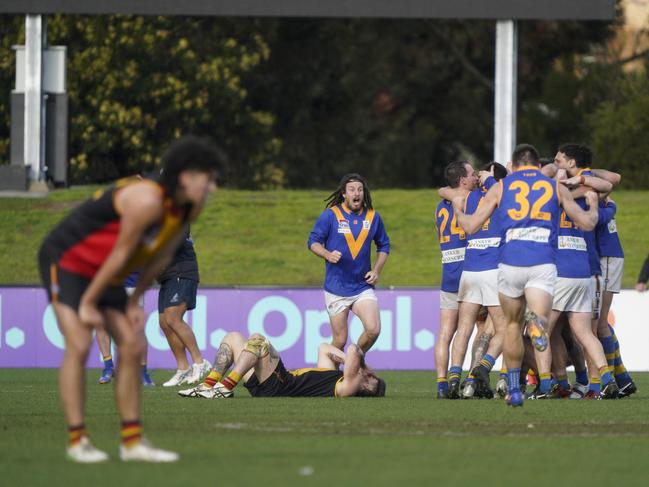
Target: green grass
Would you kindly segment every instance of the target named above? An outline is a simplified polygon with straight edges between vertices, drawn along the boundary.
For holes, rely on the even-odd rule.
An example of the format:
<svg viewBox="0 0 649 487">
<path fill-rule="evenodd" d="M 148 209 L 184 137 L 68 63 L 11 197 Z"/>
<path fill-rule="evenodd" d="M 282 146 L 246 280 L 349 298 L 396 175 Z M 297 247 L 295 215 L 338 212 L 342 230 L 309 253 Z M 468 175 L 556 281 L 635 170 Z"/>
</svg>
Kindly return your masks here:
<svg viewBox="0 0 649 487">
<path fill-rule="evenodd" d="M 306 241 L 313 224 L 323 208 L 323 200 L 329 192 L 322 190 L 263 191 L 239 191 L 225 189 L 217 192 L 193 228 L 203 285 L 321 286 L 325 264 L 306 249 Z M 433 216 L 438 199 L 435 189 L 423 190 L 378 190 L 373 192 L 374 205 L 382 216 L 391 239 L 391 254 L 381 277 L 380 286 L 438 286 L 440 282 L 440 262 L 438 245 L 433 226 Z M 39 244 L 50 228 L 69 210 L 93 191 L 94 187 L 54 191 L 45 199 L 0 199 L 0 280 L 2 284 L 37 284 L 39 280 L 35 260 Z M 648 251 L 649 233 L 646 214 L 646 204 L 649 192 L 635 191 L 621 191 L 613 194 L 619 207 L 618 226 L 626 257 L 623 285 L 632 288 Z"/>
<path fill-rule="evenodd" d="M 641 392 L 630 398 L 617 401 L 527 401 L 524 407 L 512 410 L 498 400 L 448 401 L 432 400 L 434 380 L 428 372 L 385 372 L 389 393 L 384 399 L 252 399 L 241 386 L 232 400 L 179 399 L 174 390 L 158 387 L 143 392 L 145 433 L 159 446 L 180 451 L 182 461 L 175 465 L 121 464 L 117 459 L 119 419 L 115 411 L 112 386 L 97 385 L 98 370 L 88 371 L 87 425 L 95 444 L 113 457 L 108 464 L 85 466 L 64 462 L 65 427 L 58 400 L 55 370 L 0 369 L 0 484 L 8 486 L 53 486 L 76 485 L 109 486 L 150 485 L 276 486 L 299 485 L 312 486 L 519 485 L 646 485 L 649 471 L 646 460 L 649 437 L 649 373 L 633 374 Z M 168 374 L 164 371 L 154 371 L 154 378 L 159 384 Z M 303 468 L 312 468 L 312 475 L 301 475 Z"/>
</svg>

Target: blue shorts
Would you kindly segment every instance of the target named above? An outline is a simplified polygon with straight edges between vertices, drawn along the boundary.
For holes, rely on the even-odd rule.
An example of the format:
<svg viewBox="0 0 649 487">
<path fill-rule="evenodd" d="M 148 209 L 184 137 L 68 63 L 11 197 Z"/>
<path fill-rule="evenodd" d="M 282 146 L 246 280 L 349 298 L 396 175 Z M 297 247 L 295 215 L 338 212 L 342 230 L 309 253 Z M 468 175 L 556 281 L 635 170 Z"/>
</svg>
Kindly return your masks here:
<svg viewBox="0 0 649 487">
<path fill-rule="evenodd" d="M 171 278 L 162 282 L 159 292 L 158 301 L 158 310 L 161 315 L 166 308 L 178 306 L 184 303 L 187 310 L 193 310 L 196 306 L 196 299 L 198 282 L 190 279 L 176 278 Z"/>
</svg>

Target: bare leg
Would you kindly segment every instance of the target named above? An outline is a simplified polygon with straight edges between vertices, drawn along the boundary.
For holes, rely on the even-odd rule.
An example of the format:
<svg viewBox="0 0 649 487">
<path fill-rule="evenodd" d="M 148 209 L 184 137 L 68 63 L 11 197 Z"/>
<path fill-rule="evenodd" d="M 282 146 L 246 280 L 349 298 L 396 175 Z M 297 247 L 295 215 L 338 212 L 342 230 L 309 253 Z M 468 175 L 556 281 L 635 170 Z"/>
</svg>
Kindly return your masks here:
<svg viewBox="0 0 649 487">
<path fill-rule="evenodd" d="M 140 418 L 140 362 L 145 344 L 143 329 L 137 329 L 122 312 L 112 309 L 106 309 L 104 313 L 108 331 L 115 340 L 119 355 L 118 371 L 115 392 L 117 407 L 122 421 L 134 421 Z"/>
<path fill-rule="evenodd" d="M 470 368 L 471 370 L 476 367 L 487 351 L 491 340 L 495 332 L 491 318 L 487 315 L 486 321 L 476 321 L 476 337 L 473 342 L 471 354 L 472 359 Z"/>
<path fill-rule="evenodd" d="M 547 348 L 542 352 L 535 350 L 534 354 L 536 363 L 538 368 L 539 378 L 541 377 L 541 374 L 550 374 L 553 360 L 552 337 L 555 325 L 561 314 L 561 312 L 557 310 L 552 310 L 550 314 L 550 319 L 545 324 L 545 328 L 546 332 L 550 338 L 550 342 Z"/>
<path fill-rule="evenodd" d="M 192 358 L 193 363 L 200 364 L 203 362 L 203 358 L 199 348 L 198 347 L 194 333 L 187 323 L 183 320 L 183 316 L 186 310 L 186 303 L 180 305 L 166 308 L 164 312 L 165 322 L 176 334 L 184 346 L 189 352 Z"/>
<path fill-rule="evenodd" d="M 513 298 L 499 292 L 499 298 L 503 312 L 505 316 L 507 324 L 503 347 L 503 356 L 507 365 L 508 371 L 521 368 L 524 353 L 524 349 L 522 336 L 523 322 L 523 315 L 525 308 L 525 297 Z M 518 387 L 519 383 L 513 384 L 510 382 L 510 389 Z"/>
<path fill-rule="evenodd" d="M 61 303 L 54 303 L 53 307 L 59 327 L 65 339 L 65 348 L 63 360 L 59 372 L 59 388 L 66 422 L 71 426 L 78 426 L 84 424 L 85 383 L 84 376 L 85 365 L 92 339 L 92 329 L 81 322 L 76 312 L 68 306 Z"/>
<path fill-rule="evenodd" d="M 501 307 L 499 306 L 490 306 L 488 308 L 489 316 L 493 325 L 494 333 L 485 352 L 495 359 L 502 353 L 505 334 L 507 326 L 507 321 Z"/>
<path fill-rule="evenodd" d="M 95 336 L 97 344 L 103 359 L 107 357 L 111 356 L 111 342 L 110 337 L 104 328 L 102 327 L 95 330 Z"/>
<path fill-rule="evenodd" d="M 435 361 L 438 378 L 446 377 L 448 371 L 449 351 L 451 341 L 457 329 L 458 323 L 458 310 L 448 309 L 440 309 L 440 332 L 435 344 Z"/>
<path fill-rule="evenodd" d="M 185 370 L 189 369 L 189 365 L 185 351 L 184 345 L 180 338 L 170 326 L 168 325 L 164 314 L 159 314 L 159 323 L 162 330 L 166 337 L 177 364 L 177 369 L 181 370 Z"/>
<path fill-rule="evenodd" d="M 352 311 L 361 321 L 364 327 L 364 331 L 359 338 L 358 343 L 359 348 L 365 353 L 370 349 L 379 337 L 381 327 L 380 322 L 380 315 L 377 301 L 370 299 L 363 299 L 353 303 L 352 307 Z"/>
<path fill-rule="evenodd" d="M 480 305 L 475 303 L 459 302 L 459 308 L 458 327 L 452 344 L 451 365 L 457 367 L 462 367 L 465 359 L 468 343 L 474 328 Z"/>
<path fill-rule="evenodd" d="M 348 319 L 349 309 L 347 308 L 343 311 L 330 317 L 330 321 L 332 330 L 332 345 L 341 350 L 344 350 L 348 336 Z"/>
</svg>

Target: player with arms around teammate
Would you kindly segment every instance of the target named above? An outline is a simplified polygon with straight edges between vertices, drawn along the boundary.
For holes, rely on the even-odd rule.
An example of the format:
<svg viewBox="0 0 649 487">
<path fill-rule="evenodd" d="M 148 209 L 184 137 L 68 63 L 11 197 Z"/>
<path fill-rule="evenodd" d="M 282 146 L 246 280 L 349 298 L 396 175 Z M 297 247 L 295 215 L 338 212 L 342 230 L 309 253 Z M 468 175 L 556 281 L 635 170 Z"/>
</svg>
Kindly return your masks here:
<svg viewBox="0 0 649 487">
<path fill-rule="evenodd" d="M 163 172 L 159 180 L 133 178 L 119 181 L 104 191 L 99 191 L 60 222 L 44 240 L 39 253 L 40 273 L 65 340 L 65 350 L 59 376 L 59 386 L 65 417 L 69 430 L 68 458 L 75 462 L 92 463 L 108 460 L 108 455 L 94 447 L 88 439 L 84 424 L 84 368 L 94 329 L 104 326 L 115 341 L 119 355 L 115 391 L 117 407 L 122 422 L 120 456 L 123 461 L 171 462 L 178 459 L 178 454 L 154 448 L 143 438 L 140 420 L 140 359 L 144 346 L 144 312 L 137 302 L 155 276 L 166 266 L 182 238 L 187 224 L 198 216 L 208 194 L 214 191 L 217 172 L 223 160 L 221 153 L 207 141 L 193 136 L 188 136 L 175 141 L 163 155 Z M 123 286 L 123 279 L 136 268 L 141 271 L 135 290 L 129 298 Z"/>
<path fill-rule="evenodd" d="M 326 209 L 317 220 L 309 236 L 308 246 L 312 253 L 326 260 L 324 288 L 326 306 L 330 319 L 334 346 L 342 350 L 347 342 L 348 334 L 347 321 L 350 309 L 361 320 L 364 330 L 358 341 L 358 346 L 365 354 L 377 340 L 380 332 L 380 319 L 378 303 L 374 288 L 390 251 L 390 241 L 380 216 L 373 208 L 370 192 L 364 179 L 358 174 L 346 174 L 341 180 L 339 186 L 327 199 Z M 375 265 L 371 268 L 371 244 L 373 240 L 376 244 L 377 254 Z"/>
<path fill-rule="evenodd" d="M 449 358 L 449 347 L 458 327 L 458 292 L 460 279 L 462 272 L 466 246 L 466 236 L 463 230 L 458 226 L 451 201 L 443 198 L 437 206 L 435 217 L 435 228 L 438 235 L 441 253 L 442 269 L 442 277 L 440 293 L 440 333 L 435 345 L 435 361 L 437 372 L 437 399 L 445 399 L 449 398 L 449 387 L 447 378 Z M 445 178 L 449 187 L 463 189 L 467 194 L 475 188 L 477 180 L 473 167 L 467 161 L 455 161 L 448 164 L 445 169 Z"/>
<path fill-rule="evenodd" d="M 466 215 L 461 208 L 462 198 L 453 199 L 454 207 L 460 224 L 467 233 L 476 233 L 497 207 L 500 214 L 501 236 L 502 241 L 498 277 L 499 299 L 507 321 L 504 343 L 504 359 L 507 366 L 510 387 L 507 403 L 513 406 L 522 406 L 524 399 L 519 387 L 520 369 L 524 351 L 522 333 L 524 324 L 523 317 L 527 305 L 541 323 L 540 332 L 550 316 L 557 273 L 555 263 L 556 259 L 557 231 L 561 206 L 576 225 L 585 230 L 592 230 L 598 221 L 597 196 L 590 191 L 586 195 L 590 210 L 584 211 L 575 203 L 568 189 L 541 173 L 538 153 L 532 145 L 522 144 L 517 147 L 512 156 L 513 173 L 491 188 L 480 205 L 472 215 Z M 542 341 L 547 342 L 547 335 Z"/>
<path fill-rule="evenodd" d="M 307 368 L 292 370 L 287 370 L 277 352 L 267 338 L 260 334 L 252 334 L 247 341 L 238 332 L 231 332 L 224 337 L 218 349 L 214 367 L 204 382 L 195 388 L 179 391 L 180 396 L 213 399 L 233 398 L 233 389 L 243 378 L 245 387 L 253 397 L 349 397 L 353 396 L 378 397 L 385 395 L 386 383 L 364 364 L 364 353 L 353 343 L 347 349 L 346 353 L 329 344 L 321 344 L 318 353 L 317 368 Z M 344 371 L 338 370 L 339 365 L 343 365 Z M 226 375 L 231 366 L 232 370 Z"/>
</svg>

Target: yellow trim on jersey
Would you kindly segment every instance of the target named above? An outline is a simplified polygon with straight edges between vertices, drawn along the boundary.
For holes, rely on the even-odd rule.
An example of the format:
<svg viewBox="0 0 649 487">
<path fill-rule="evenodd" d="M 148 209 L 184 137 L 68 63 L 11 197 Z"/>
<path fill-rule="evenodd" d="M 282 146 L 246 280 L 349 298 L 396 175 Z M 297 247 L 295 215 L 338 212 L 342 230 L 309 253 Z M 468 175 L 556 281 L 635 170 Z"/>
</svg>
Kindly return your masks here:
<svg viewBox="0 0 649 487">
<path fill-rule="evenodd" d="M 581 176 L 583 172 L 587 171 L 591 171 L 591 168 L 589 167 L 585 168 L 583 168 L 579 169 L 576 175 L 579 176 Z"/>
<path fill-rule="evenodd" d="M 500 193 L 497 202 L 497 207 L 500 207 L 500 205 L 503 194 L 504 189 L 503 180 L 501 180 L 499 181 L 500 187 Z"/>
<path fill-rule="evenodd" d="M 337 387 L 340 382 L 341 384 L 345 376 L 341 376 L 336 382 L 334 386 L 334 397 L 339 397 L 337 393 Z"/>
<path fill-rule="evenodd" d="M 365 242 L 372 224 L 375 213 L 373 209 L 368 209 L 364 220 L 369 220 L 369 224 L 367 228 L 363 227 L 355 240 L 350 228 L 350 232 L 344 234 L 349 250 L 353 259 L 355 260 Z M 346 220 L 338 207 L 334 206 L 331 209 L 339 222 Z"/>
<path fill-rule="evenodd" d="M 306 373 L 315 371 L 316 372 L 321 372 L 334 370 L 336 369 L 328 368 L 301 368 L 299 369 L 289 370 L 288 372 L 292 375 L 296 377 L 300 376 Z"/>
<path fill-rule="evenodd" d="M 560 205 L 562 204 L 560 191 L 559 188 L 559 184 L 561 183 L 557 180 L 555 184 L 555 190 L 557 197 L 559 206 Z"/>
<path fill-rule="evenodd" d="M 528 165 L 524 166 L 521 166 L 517 168 L 516 168 L 515 172 L 526 170 L 533 170 L 540 171 L 540 168 L 536 166 Z"/>
</svg>

